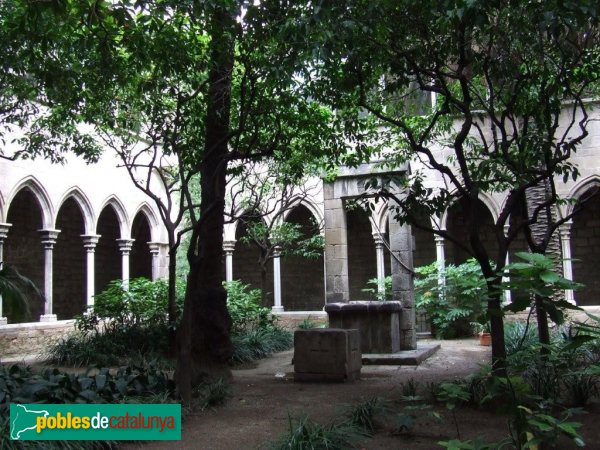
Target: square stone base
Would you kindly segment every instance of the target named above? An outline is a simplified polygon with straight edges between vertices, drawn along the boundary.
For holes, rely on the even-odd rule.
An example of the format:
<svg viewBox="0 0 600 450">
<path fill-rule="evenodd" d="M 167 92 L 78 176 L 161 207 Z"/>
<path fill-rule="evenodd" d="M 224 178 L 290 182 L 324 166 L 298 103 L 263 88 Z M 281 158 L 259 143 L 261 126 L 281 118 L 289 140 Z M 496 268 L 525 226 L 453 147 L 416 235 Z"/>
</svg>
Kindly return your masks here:
<svg viewBox="0 0 600 450">
<path fill-rule="evenodd" d="M 400 302 L 396 301 L 381 302 L 377 301 L 369 302 L 356 301 L 348 303 L 333 303 L 325 305 L 325 310 L 328 314 L 330 327 L 345 329 L 358 329 L 360 333 L 361 349 L 362 354 L 371 353 L 395 353 L 400 351 L 400 316 L 402 308 Z"/>
<path fill-rule="evenodd" d="M 339 381 L 359 379 L 362 365 L 362 354 L 360 348 L 360 334 L 358 330 L 329 328 L 325 329 L 317 329 L 297 330 L 294 334 L 294 380 L 299 381 Z"/>
</svg>

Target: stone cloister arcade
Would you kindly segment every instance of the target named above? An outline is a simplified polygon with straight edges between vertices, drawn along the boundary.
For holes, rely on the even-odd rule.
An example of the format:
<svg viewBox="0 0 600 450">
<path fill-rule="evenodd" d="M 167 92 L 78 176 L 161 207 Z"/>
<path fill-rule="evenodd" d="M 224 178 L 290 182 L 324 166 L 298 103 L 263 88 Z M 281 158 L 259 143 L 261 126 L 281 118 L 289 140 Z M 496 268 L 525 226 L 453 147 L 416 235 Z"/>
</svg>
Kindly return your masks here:
<svg viewBox="0 0 600 450">
<path fill-rule="evenodd" d="M 566 295 L 569 300 L 580 306 L 600 306 L 600 282 L 594 270 L 600 265 L 600 196 L 597 192 L 600 187 L 600 177 L 593 176 L 574 185 L 569 195 L 576 199 L 584 198 L 588 199 L 583 210 L 570 221 L 560 227 L 558 234 L 561 246 L 564 276 L 584 284 L 586 288 L 576 292 L 567 291 Z M 373 298 L 363 291 L 369 280 L 381 279 L 392 274 L 389 246 L 388 209 L 383 203 L 371 211 L 344 200 L 342 210 L 336 213 L 345 223 L 348 239 L 347 248 L 349 300 L 367 300 Z M 315 260 L 308 260 L 298 257 L 282 257 L 276 254 L 267 270 L 268 301 L 274 311 L 320 311 L 327 301 L 325 288 L 326 272 L 324 265 L 326 257 Z M 244 243 L 239 240 L 245 233 L 245 227 L 241 222 L 229 226 L 225 231 L 224 253 L 226 260 L 226 275 L 228 280 L 239 279 L 257 288 L 261 285 L 258 257 L 258 248 L 250 243 Z M 413 264 L 416 268 L 436 261 L 440 264 L 461 264 L 469 258 L 468 254 L 454 243 L 412 227 Z M 504 200 L 502 196 L 490 196 L 483 194 L 479 206 L 479 215 L 483 218 L 484 236 L 484 245 L 493 253 L 496 246 L 492 226 L 498 215 Z M 452 205 L 441 218 L 432 218 L 432 226 L 446 230 L 464 242 L 468 241 L 464 216 L 457 205 Z M 311 219 L 322 220 L 328 213 L 324 211 L 324 203 L 311 203 L 308 208 L 305 204 L 300 204 L 290 211 L 286 219 L 308 227 Z M 512 244 L 508 261 L 514 260 L 515 252 L 528 250 L 524 239 L 517 239 Z M 562 214 L 569 214 L 573 206 L 562 209 Z M 325 230 L 321 227 L 320 231 L 328 239 Z"/>
<path fill-rule="evenodd" d="M 123 169 L 118 168 L 114 159 L 106 158 L 95 165 L 88 165 L 74 158 L 66 165 L 57 165 L 43 160 L 25 161 L 0 161 L 0 262 L 11 265 L 36 285 L 38 292 L 30 292 L 30 320 L 45 322 L 70 319 L 86 310 L 93 302 L 94 295 L 102 291 L 110 281 L 117 279 L 127 280 L 142 276 L 152 279 L 165 277 L 167 263 L 164 231 L 156 211 L 142 194 L 134 188 Z M 5 314 L 0 310 L 0 324 L 16 323 L 8 307 Z"/>
<path fill-rule="evenodd" d="M 143 195 L 131 186 L 131 182 L 111 159 L 92 166 L 76 163 L 61 167 L 44 161 L 0 161 L 0 260 L 13 265 L 39 287 L 41 293 L 32 306 L 32 320 L 50 321 L 68 319 L 82 312 L 110 280 L 143 276 L 154 279 L 166 276 L 168 259 L 165 233 L 157 212 Z M 363 290 L 370 279 L 381 279 L 395 271 L 389 245 L 391 238 L 387 207 L 382 203 L 372 211 L 352 205 L 351 197 L 340 199 L 337 212 L 331 213 L 331 199 L 324 198 L 325 186 L 316 194 L 305 198 L 278 219 L 298 224 L 306 234 L 320 233 L 325 237 L 326 249 L 322 256 L 311 260 L 295 256 L 283 256 L 276 251 L 267 271 L 268 305 L 276 312 L 321 311 L 326 303 L 334 300 L 330 294 L 347 292 L 345 299 L 356 300 L 370 299 Z M 565 185 L 563 195 L 577 199 L 585 199 L 583 211 L 560 228 L 559 236 L 564 264 L 563 275 L 586 285 L 585 289 L 567 293 L 567 298 L 581 306 L 600 306 L 600 281 L 595 269 L 600 265 L 600 175 L 600 169 L 589 163 L 579 181 Z M 243 242 L 244 225 L 241 221 L 227 224 L 224 233 L 224 274 L 228 280 L 239 279 L 257 288 L 261 285 L 257 247 Z M 410 241 L 413 264 L 419 266 L 434 262 L 459 264 L 468 256 L 453 243 L 413 228 Z M 464 219 L 458 207 L 454 206 L 433 223 L 459 236 L 464 235 Z M 480 214 L 489 225 L 497 218 L 504 201 L 503 195 L 481 195 Z M 344 252 L 347 263 L 345 278 L 334 279 L 339 268 L 334 260 Z M 347 241 L 344 247 L 334 243 L 338 237 L 330 231 L 343 222 Z M 526 249 L 522 242 L 516 242 L 511 251 L 511 260 L 514 251 Z M 568 214 L 574 205 L 561 205 L 561 214 Z M 487 245 L 495 245 L 489 228 Z M 340 291 L 340 283 L 348 285 Z"/>
<path fill-rule="evenodd" d="M 0 242 L 3 252 L 3 261 L 15 267 L 38 286 L 43 296 L 35 295 L 36 300 L 31 306 L 32 318 L 39 317 L 41 321 L 68 319 L 84 312 L 87 306 L 92 304 L 93 296 L 104 289 L 110 280 L 119 279 L 127 280 L 132 277 L 158 278 L 159 242 L 152 242 L 152 228 L 156 228 L 157 224 L 149 208 L 143 205 L 135 215 L 131 225 L 125 215 L 123 206 L 116 197 L 109 198 L 101 208 L 97 219 L 83 193 L 75 189 L 66 194 L 54 214 L 42 187 L 30 179 L 22 183 L 8 199 L 6 211 L 6 220 L 0 224 Z"/>
</svg>

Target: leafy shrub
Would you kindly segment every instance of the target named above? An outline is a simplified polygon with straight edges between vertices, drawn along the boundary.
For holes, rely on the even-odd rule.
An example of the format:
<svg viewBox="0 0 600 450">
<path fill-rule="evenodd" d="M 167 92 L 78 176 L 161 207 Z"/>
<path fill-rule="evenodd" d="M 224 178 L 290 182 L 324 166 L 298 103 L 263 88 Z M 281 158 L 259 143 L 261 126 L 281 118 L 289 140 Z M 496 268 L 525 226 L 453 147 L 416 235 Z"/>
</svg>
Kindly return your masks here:
<svg viewBox="0 0 600 450">
<path fill-rule="evenodd" d="M 78 367 L 92 364 L 105 366 L 130 363 L 132 355 L 143 357 L 151 356 L 153 360 L 167 353 L 169 328 L 167 316 L 168 292 L 168 283 L 164 280 L 150 281 L 144 278 L 137 278 L 129 281 L 129 288 L 125 289 L 122 280 L 111 281 L 104 291 L 95 296 L 94 304 L 87 313 L 75 319 L 78 332 L 69 335 L 47 349 L 48 358 L 53 363 Z M 180 281 L 177 285 L 177 303 L 181 310 L 183 303 L 184 286 Z"/>
<path fill-rule="evenodd" d="M 166 316 L 166 283 L 162 281 L 150 282 L 143 279 L 132 280 L 129 292 L 124 290 L 120 282 L 112 282 L 108 289 L 98 296 L 91 313 L 78 319 L 77 324 L 80 331 L 70 335 L 50 347 L 47 351 L 48 358 L 52 363 L 77 367 L 90 365 L 107 366 L 131 364 L 136 361 L 152 360 L 155 365 L 157 361 L 166 367 L 170 366 L 164 357 L 168 352 L 168 326 Z M 273 353 L 291 348 L 293 341 L 292 334 L 276 326 L 275 319 L 270 310 L 260 306 L 260 290 L 249 290 L 248 286 L 237 281 L 229 284 L 228 307 L 233 318 L 232 339 L 235 349 L 232 364 L 244 363 L 267 357 Z M 103 322 L 102 329 L 98 329 L 98 324 Z"/>
<path fill-rule="evenodd" d="M 261 293 L 260 289 L 251 289 L 249 285 L 245 284 L 238 280 L 235 280 L 224 284 L 227 291 L 227 299 L 228 309 L 233 322 L 232 329 L 233 334 L 248 330 L 268 327 L 273 325 L 275 319 L 271 312 L 268 308 L 261 306 Z"/>
<path fill-rule="evenodd" d="M 507 322 L 504 326 L 504 331 L 506 351 L 509 357 L 516 354 L 521 351 L 526 349 L 536 351 L 539 349 L 539 343 L 537 331 L 535 324 L 528 324 L 522 321 L 517 321 L 513 322 Z"/>
<path fill-rule="evenodd" d="M 379 282 L 378 278 L 373 278 L 368 280 L 365 288 L 361 289 L 361 292 L 368 294 L 371 300 L 385 301 L 391 297 L 392 289 L 392 276 L 386 276 L 383 280 L 383 293 L 379 289 Z"/>
<path fill-rule="evenodd" d="M 471 322 L 480 322 L 485 315 L 487 295 L 487 288 L 478 263 L 474 259 L 470 259 L 459 266 L 449 265 L 445 267 L 445 283 L 440 283 L 437 262 L 414 269 L 416 273 L 415 285 L 416 307 L 427 314 L 431 320 L 432 330 L 438 338 L 448 339 L 472 334 Z"/>
<path fill-rule="evenodd" d="M 229 384 L 222 379 L 220 379 L 212 383 L 206 383 L 199 386 L 194 390 L 194 396 L 199 404 L 200 408 L 204 410 L 205 409 L 217 406 L 224 404 L 231 395 L 231 389 Z"/>
<path fill-rule="evenodd" d="M 146 327 L 114 328 L 97 333 L 86 333 L 78 332 L 72 333 L 57 342 L 46 349 L 47 360 L 55 364 L 76 367 L 82 367 L 92 365 L 103 366 L 126 365 L 136 359 L 164 360 L 163 355 L 167 353 L 168 343 L 167 329 L 163 327 Z"/>
<path fill-rule="evenodd" d="M 231 359 L 232 364 L 242 364 L 269 357 L 272 353 L 289 349 L 293 344 L 293 337 L 291 333 L 278 327 L 276 323 L 275 318 L 269 309 L 261 306 L 261 293 L 260 289 L 254 289 L 238 280 L 225 283 L 228 295 L 228 308 L 233 321 L 231 337 L 234 348 L 234 354 Z"/>
<path fill-rule="evenodd" d="M 129 281 L 127 289 L 122 280 L 115 280 L 110 282 L 105 290 L 95 296 L 93 305 L 86 315 L 77 318 L 77 328 L 84 332 L 95 331 L 97 324 L 104 320 L 105 328 L 117 328 L 141 326 L 167 327 L 168 289 L 168 284 L 166 280 L 159 280 L 151 281 L 145 278 L 136 278 Z M 179 279 L 176 286 L 178 313 L 179 318 L 183 307 L 185 284 Z"/>
<path fill-rule="evenodd" d="M 82 450 L 110 449 L 118 447 L 115 441 L 45 441 L 41 446 L 39 441 L 10 441 L 9 425 L 10 403 L 110 403 L 125 402 L 133 398 L 137 404 L 145 397 L 161 394 L 163 400 L 172 398 L 175 386 L 165 373 L 151 366 L 145 367 L 123 367 L 112 373 L 106 368 L 92 369 L 82 374 L 65 373 L 55 369 L 46 370 L 40 374 L 32 372 L 30 368 L 16 365 L 0 367 L 0 448 L 10 448 L 27 450 L 41 448 L 47 449 Z"/>
<path fill-rule="evenodd" d="M 57 369 L 50 369 L 38 374 L 25 367 L 14 365 L 9 367 L 0 366 L 0 415 L 8 414 L 10 403 L 113 403 L 121 401 L 126 397 L 139 396 L 160 392 L 174 392 L 174 385 L 165 373 L 151 366 L 147 367 L 121 367 L 113 374 L 106 368 L 97 369 L 93 368 L 82 374 L 65 373 Z"/>
<path fill-rule="evenodd" d="M 241 364 L 256 360 L 265 358 L 276 352 L 287 350 L 293 346 L 293 335 L 289 331 L 276 327 L 271 327 L 267 328 L 258 328 L 238 333 L 234 333 L 231 337 L 234 348 L 234 353 L 230 361 L 235 364 Z"/>
</svg>

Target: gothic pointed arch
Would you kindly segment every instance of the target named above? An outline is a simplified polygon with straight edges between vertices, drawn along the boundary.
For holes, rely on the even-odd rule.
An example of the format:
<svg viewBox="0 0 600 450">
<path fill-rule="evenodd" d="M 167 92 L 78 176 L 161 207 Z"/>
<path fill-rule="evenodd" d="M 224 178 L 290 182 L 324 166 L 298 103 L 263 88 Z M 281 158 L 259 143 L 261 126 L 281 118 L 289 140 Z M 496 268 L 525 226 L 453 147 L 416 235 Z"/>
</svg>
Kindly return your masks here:
<svg viewBox="0 0 600 450">
<path fill-rule="evenodd" d="M 35 190 L 35 185 L 27 182 L 21 184 L 18 190 L 11 193 L 7 211 L 6 220 L 11 224 L 4 245 L 4 252 L 3 257 L 4 263 L 13 266 L 23 275 L 31 280 L 41 292 L 44 285 L 44 256 L 40 233 L 40 229 L 44 228 L 44 213 L 41 198 Z M 17 317 L 17 311 L 11 311 L 9 304 L 5 305 L 4 312 L 10 322 L 38 320 L 40 315 L 44 314 L 44 300 L 39 292 L 31 290 L 28 293 L 31 317 Z"/>
<path fill-rule="evenodd" d="M 470 247 L 470 241 L 468 233 L 467 218 L 459 202 L 455 202 L 447 208 L 442 217 L 442 227 L 451 235 L 468 247 Z M 494 225 L 497 216 L 494 216 L 494 210 L 490 210 L 488 206 L 491 197 L 481 196 L 476 205 L 477 211 L 477 215 L 481 220 L 480 225 L 481 229 L 482 243 L 487 250 L 489 255 L 495 255 L 497 250 L 497 243 L 494 231 Z M 446 261 L 455 264 L 461 264 L 472 256 L 453 242 L 446 241 Z"/>
<path fill-rule="evenodd" d="M 118 220 L 120 238 L 129 238 L 130 222 L 126 210 L 123 204 L 115 195 L 111 195 L 103 202 L 101 207 L 99 210 L 101 215 L 103 211 L 105 211 L 108 206 L 113 210 Z M 100 218 L 100 214 L 98 218 L 98 222 Z M 98 226 L 97 224 L 96 230 Z"/>
<path fill-rule="evenodd" d="M 96 293 L 102 292 L 107 286 L 110 281 L 122 278 L 122 258 L 118 241 L 129 234 L 129 229 L 123 229 L 123 210 L 119 215 L 119 211 L 114 202 L 108 201 L 102 209 L 98 217 L 96 228 L 96 234 L 100 235 L 95 252 L 95 289 Z"/>
<path fill-rule="evenodd" d="M 91 203 L 85 193 L 77 186 L 73 186 L 64 193 L 58 203 L 58 210 L 59 212 L 64 203 L 70 199 L 74 200 L 81 212 L 84 223 L 84 234 L 93 234 L 95 230 L 96 217 L 95 217 Z M 57 214 L 57 221 L 58 219 L 58 213 Z"/>
<path fill-rule="evenodd" d="M 597 268 L 600 264 L 600 177 L 594 175 L 583 180 L 572 189 L 569 196 L 577 200 L 581 208 L 572 218 L 570 237 L 573 277 L 575 281 L 582 283 L 585 287 L 574 292 L 576 303 L 580 306 L 600 305 L 600 279 L 597 274 Z M 572 213 L 576 204 L 569 205 L 568 213 Z"/>
<path fill-rule="evenodd" d="M 142 277 L 152 280 L 152 257 L 148 243 L 152 241 L 152 229 L 150 220 L 145 209 L 141 208 L 134 217 L 130 235 L 133 240 L 130 256 L 130 278 L 137 278 Z"/>
<path fill-rule="evenodd" d="M 36 177 L 32 176 L 27 176 L 18 182 L 10 193 L 7 198 L 8 209 L 15 198 L 23 189 L 28 189 L 35 197 L 39 205 L 42 218 L 42 223 L 40 228 L 51 229 L 54 223 L 54 211 L 50 197 L 46 190 Z"/>
</svg>

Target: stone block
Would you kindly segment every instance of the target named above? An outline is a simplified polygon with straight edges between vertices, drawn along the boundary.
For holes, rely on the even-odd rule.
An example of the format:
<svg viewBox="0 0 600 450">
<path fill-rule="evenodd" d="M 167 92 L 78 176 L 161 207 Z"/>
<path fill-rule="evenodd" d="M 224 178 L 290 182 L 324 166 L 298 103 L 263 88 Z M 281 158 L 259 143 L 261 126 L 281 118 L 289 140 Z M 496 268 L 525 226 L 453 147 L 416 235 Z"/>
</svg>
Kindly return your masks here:
<svg viewBox="0 0 600 450">
<path fill-rule="evenodd" d="M 362 355 L 360 347 L 360 335 L 358 330 L 329 328 L 323 329 L 296 330 L 294 334 L 294 368 L 295 372 L 294 379 L 298 381 L 339 381 L 359 379 L 362 366 Z"/>
<path fill-rule="evenodd" d="M 325 310 L 328 314 L 330 327 L 346 329 L 359 329 L 362 353 L 394 353 L 399 351 L 401 346 L 400 337 L 400 326 L 399 321 L 402 308 L 400 302 L 391 301 L 389 302 L 367 302 L 333 303 L 325 305 Z"/>
</svg>

